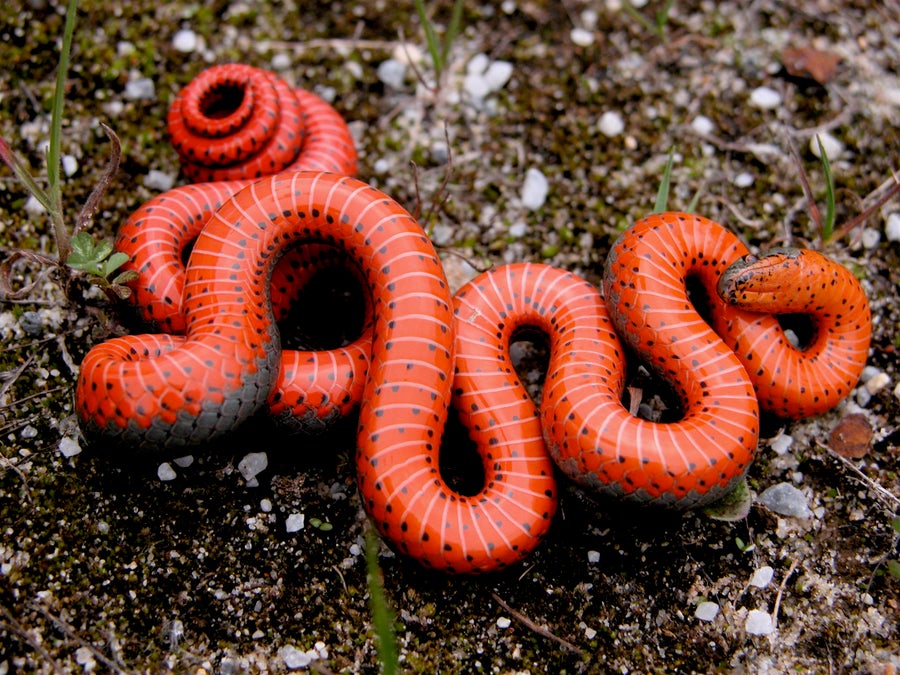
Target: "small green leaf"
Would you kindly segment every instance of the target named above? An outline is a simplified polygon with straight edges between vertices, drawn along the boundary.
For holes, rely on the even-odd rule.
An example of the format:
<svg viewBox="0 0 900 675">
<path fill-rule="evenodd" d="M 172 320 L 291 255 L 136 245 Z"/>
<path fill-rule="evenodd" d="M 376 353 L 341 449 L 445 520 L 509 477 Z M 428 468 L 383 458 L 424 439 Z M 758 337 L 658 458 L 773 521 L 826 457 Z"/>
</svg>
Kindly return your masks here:
<svg viewBox="0 0 900 675">
<path fill-rule="evenodd" d="M 107 277 L 129 260 L 129 256 L 122 252 L 118 251 L 113 253 L 105 262 L 103 268 L 103 276 Z"/>
<path fill-rule="evenodd" d="M 900 561 L 894 560 L 889 560 L 887 563 L 887 568 L 890 575 L 900 580 Z"/>
<path fill-rule="evenodd" d="M 126 270 L 118 275 L 113 279 L 111 283 L 115 285 L 125 284 L 126 283 L 137 280 L 139 276 L 138 272 L 134 270 Z"/>
<path fill-rule="evenodd" d="M 94 260 L 99 263 L 107 259 L 113 251 L 114 248 L 111 242 L 105 240 L 95 244 L 94 245 Z"/>
</svg>

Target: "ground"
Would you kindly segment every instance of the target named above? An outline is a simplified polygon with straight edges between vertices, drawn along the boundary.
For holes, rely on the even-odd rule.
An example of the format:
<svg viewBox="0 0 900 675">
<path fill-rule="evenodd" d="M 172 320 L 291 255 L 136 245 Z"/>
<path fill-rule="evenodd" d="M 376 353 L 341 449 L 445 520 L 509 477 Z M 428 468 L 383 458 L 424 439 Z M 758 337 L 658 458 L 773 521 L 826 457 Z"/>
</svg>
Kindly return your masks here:
<svg viewBox="0 0 900 675">
<path fill-rule="evenodd" d="M 899 247 L 885 233 L 896 199 L 848 235 L 824 243 L 804 198 L 799 172 L 806 171 L 816 199 L 824 205 L 825 177 L 809 141 L 824 131 L 842 144 L 832 155 L 839 224 L 853 218 L 888 184 L 900 158 L 900 5 L 833 0 L 811 3 L 678 1 L 657 26 L 658 1 L 629 13 L 616 2 L 467 2 L 441 79 L 423 59 L 395 88 L 378 79 L 381 62 L 428 54 L 413 3 L 367 2 L 84 2 L 79 9 L 63 126 L 63 151 L 78 161 L 63 190 L 72 220 L 105 166 L 109 145 L 98 123 L 108 123 L 123 141 L 123 162 L 90 228 L 99 237 L 111 237 L 128 213 L 159 191 L 143 183 L 151 169 L 178 176 L 177 158 L 166 142 L 163 120 L 173 95 L 208 64 L 239 61 L 266 68 L 328 97 L 350 122 L 360 147 L 360 175 L 423 217 L 457 281 L 478 267 L 518 260 L 544 260 L 597 281 L 610 243 L 622 228 L 651 211 L 667 157 L 674 151 L 670 208 L 694 210 L 731 228 L 752 247 L 764 249 L 785 240 L 820 248 L 854 270 L 868 292 L 875 320 L 869 389 L 862 385 L 845 405 L 819 418 L 785 426 L 769 419 L 748 483 L 753 496 L 783 481 L 800 488 L 811 510 L 807 517 L 779 516 L 757 502 L 736 523 L 597 500 L 562 482 L 560 512 L 546 541 L 525 561 L 498 574 L 461 578 L 432 573 L 382 547 L 379 559 L 396 623 L 403 672 L 895 672 L 900 665 L 898 550 L 898 445 Z M 342 431 L 316 439 L 283 439 L 261 421 L 214 448 L 200 448 L 170 482 L 156 477 L 161 458 L 111 456 L 87 445 L 70 458 L 60 452 L 60 438 L 77 438 L 72 410 L 73 381 L 83 353 L 116 330 L 122 314 L 99 294 L 70 304 L 50 280 L 38 284 L 24 301 L 3 301 L 0 325 L 4 342 L 0 385 L 0 672 L 285 672 L 288 647 L 315 653 L 318 672 L 378 672 L 363 551 L 366 522 L 355 487 L 351 433 Z M 64 13 L 56 0 L 28 0 L 0 7 L 0 133 L 40 174 Z M 0 245 L 54 252 L 46 217 L 27 209 L 25 189 L 5 170 L 0 176 Z M 836 424 L 850 412 L 862 412 L 875 437 L 865 457 L 843 460 L 823 447 Z M 476 53 L 514 65 L 510 81 L 483 99 L 472 99 L 463 78 Z M 786 72 L 784 49 L 810 46 L 839 57 L 834 74 Z M 540 169 L 550 183 L 546 202 L 534 211 L 523 205 L 520 192 L 527 168 Z M 266 451 L 269 465 L 250 488 L 236 467 L 252 451 Z M 751 635 L 746 620 L 753 609 L 775 617 L 776 629 L 767 635 Z M 432 1 L 428 9 L 441 36 L 452 4 Z M 125 86 L 144 77 L 154 83 L 147 99 L 129 98 Z M 190 52 L 177 50 L 172 41 L 182 28 L 201 40 Z M 715 601 L 721 611 L 709 622 L 694 616 L 701 600 Z M 773 108 L 753 102 L 760 86 L 778 93 Z M 786 454 L 769 441 L 782 431 L 794 440 Z M 303 513 L 307 526 L 289 534 L 285 519 Z M 761 587 L 748 582 L 768 566 L 775 577 Z M 619 113 L 624 128 L 608 130 L 604 113 Z"/>
</svg>

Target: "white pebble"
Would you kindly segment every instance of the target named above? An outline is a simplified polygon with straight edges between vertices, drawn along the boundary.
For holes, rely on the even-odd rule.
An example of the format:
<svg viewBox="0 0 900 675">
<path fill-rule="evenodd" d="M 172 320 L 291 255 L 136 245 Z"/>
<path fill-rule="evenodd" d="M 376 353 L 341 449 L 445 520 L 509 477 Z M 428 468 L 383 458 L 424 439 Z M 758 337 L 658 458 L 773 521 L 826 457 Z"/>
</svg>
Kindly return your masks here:
<svg viewBox="0 0 900 675">
<path fill-rule="evenodd" d="M 584 626 L 584 634 L 587 639 L 591 640 L 595 638 L 597 634 L 596 630 L 588 626 Z"/>
<path fill-rule="evenodd" d="M 273 507 L 272 502 L 267 498 L 265 498 L 260 501 L 260 509 L 265 513 L 271 512 Z"/>
<path fill-rule="evenodd" d="M 699 115 L 691 121 L 691 128 L 697 133 L 703 135 L 710 135 L 714 130 L 715 126 L 711 119 L 703 115 Z"/>
<path fill-rule="evenodd" d="M 549 188 L 549 184 L 546 178 L 542 172 L 535 168 L 529 168 L 526 172 L 525 180 L 522 187 L 521 194 L 522 203 L 525 208 L 531 210 L 535 210 L 541 207 L 545 203 Z"/>
<path fill-rule="evenodd" d="M 490 61 L 489 57 L 483 53 L 477 53 L 466 63 L 466 74 L 480 75 L 485 73 L 489 65 Z"/>
<path fill-rule="evenodd" d="M 407 66 L 403 63 L 393 58 L 389 58 L 378 65 L 377 72 L 377 76 L 380 81 L 389 87 L 396 89 L 400 89 L 403 87 L 406 74 Z"/>
<path fill-rule="evenodd" d="M 587 552 L 588 562 L 594 564 L 600 562 L 600 553 L 594 550 L 590 550 Z"/>
<path fill-rule="evenodd" d="M 26 212 L 32 215 L 39 215 L 45 213 L 46 210 L 42 204 L 33 195 L 29 195 L 24 205 L 24 208 Z"/>
<path fill-rule="evenodd" d="M 73 155 L 62 155 L 61 161 L 62 169 L 66 176 L 72 176 L 78 171 L 78 161 Z"/>
<path fill-rule="evenodd" d="M 254 453 L 249 453 L 238 463 L 238 469 L 246 481 L 250 481 L 267 468 L 267 454 L 264 452 L 256 452 Z"/>
<path fill-rule="evenodd" d="M 513 64 L 507 61 L 498 60 L 491 62 L 483 75 L 484 79 L 490 91 L 495 92 L 503 88 L 511 78 L 513 71 Z"/>
<path fill-rule="evenodd" d="M 192 455 L 185 455 L 187 456 L 180 457 L 173 460 L 176 465 L 182 468 L 187 468 L 193 464 L 194 458 Z"/>
<path fill-rule="evenodd" d="M 844 146 L 842 142 L 828 132 L 823 133 L 814 135 L 810 140 L 810 150 L 815 157 L 820 158 L 821 154 L 818 141 L 820 140 L 827 156 L 831 162 L 839 158 L 843 152 Z"/>
<path fill-rule="evenodd" d="M 489 86 L 483 74 L 470 73 L 465 76 L 463 84 L 463 89 L 472 99 L 481 100 L 485 98 L 490 92 Z"/>
<path fill-rule="evenodd" d="M 574 28 L 570 33 L 570 37 L 573 43 L 578 46 L 585 47 L 592 45 L 594 42 L 594 36 L 593 32 L 582 28 Z"/>
<path fill-rule="evenodd" d="M 136 51 L 136 47 L 132 42 L 128 41 L 119 41 L 116 46 L 116 52 L 118 56 L 123 57 L 127 57 L 133 55 Z"/>
<path fill-rule="evenodd" d="M 887 216 L 885 228 L 885 235 L 888 240 L 893 242 L 900 241 L 900 212 L 892 212 Z"/>
<path fill-rule="evenodd" d="M 770 566 L 763 566 L 755 571 L 749 582 L 749 585 L 760 588 L 765 588 L 771 581 L 774 575 L 774 569 Z"/>
<path fill-rule="evenodd" d="M 286 70 L 291 67 L 292 63 L 291 56 L 286 52 L 279 52 L 272 57 L 271 62 L 271 67 L 275 70 L 281 71 Z"/>
<path fill-rule="evenodd" d="M 131 100 L 151 100 L 156 98 L 154 80 L 144 77 L 137 76 L 127 82 L 125 86 L 124 93 L 125 98 Z"/>
<path fill-rule="evenodd" d="M 314 656 L 307 652 L 302 651 L 290 645 L 286 645 L 278 650 L 278 654 L 284 662 L 286 666 L 289 670 L 294 670 L 302 668 L 307 668 L 313 660 Z"/>
<path fill-rule="evenodd" d="M 881 233 L 876 229 L 867 227 L 863 229 L 860 238 L 862 246 L 867 249 L 873 249 L 879 244 Z"/>
<path fill-rule="evenodd" d="M 892 392 L 895 398 L 900 399 L 900 382 L 898 382 L 893 391 L 894 392 Z"/>
<path fill-rule="evenodd" d="M 509 628 L 511 624 L 511 620 L 506 617 L 499 617 L 496 621 L 497 627 L 503 629 Z"/>
<path fill-rule="evenodd" d="M 886 387 L 890 382 L 890 376 L 883 372 L 878 373 L 866 381 L 865 386 L 866 390 L 872 395 L 876 394 Z"/>
<path fill-rule="evenodd" d="M 373 171 L 378 174 L 383 174 L 389 171 L 391 167 L 391 162 L 384 158 L 380 158 L 374 161 L 373 167 Z"/>
<path fill-rule="evenodd" d="M 182 29 L 177 31 L 173 37 L 172 46 L 178 51 L 184 53 L 190 53 L 196 51 L 199 41 L 197 34 L 193 31 L 189 29 Z"/>
<path fill-rule="evenodd" d="M 520 238 L 526 234 L 527 230 L 527 224 L 523 221 L 519 221 L 509 226 L 509 235 L 515 238 Z"/>
<path fill-rule="evenodd" d="M 751 102 L 758 107 L 764 109 L 773 109 L 779 107 L 782 102 L 782 97 L 780 93 L 770 87 L 762 86 L 752 90 L 750 98 Z"/>
<path fill-rule="evenodd" d="M 774 627 L 771 615 L 769 613 L 759 610 L 751 610 L 747 616 L 745 624 L 745 629 L 749 634 L 756 635 L 769 635 L 774 631 Z"/>
<path fill-rule="evenodd" d="M 177 475 L 174 470 L 172 466 L 167 462 L 160 464 L 157 471 L 158 478 L 162 481 L 170 481 L 175 479 Z"/>
<path fill-rule="evenodd" d="M 58 447 L 60 452 L 64 457 L 69 458 L 81 453 L 82 449 L 77 439 L 67 436 L 61 438 Z"/>
<path fill-rule="evenodd" d="M 788 452 L 794 440 L 792 436 L 781 433 L 769 443 L 770 448 L 779 455 L 783 455 Z"/>
<path fill-rule="evenodd" d="M 291 533 L 296 532 L 303 529 L 305 525 L 305 515 L 301 513 L 292 513 L 286 520 L 286 532 Z"/>
<path fill-rule="evenodd" d="M 97 664 L 92 652 L 87 646 L 81 646 L 75 652 L 75 662 L 83 667 L 83 672 L 88 673 L 92 672 L 96 669 Z"/>
<path fill-rule="evenodd" d="M 739 188 L 745 188 L 749 187 L 753 184 L 755 179 L 753 175 L 747 172 L 742 172 L 737 175 L 733 180 L 734 185 Z"/>
<path fill-rule="evenodd" d="M 602 114 L 598 123 L 598 130 L 608 137 L 613 137 L 617 136 L 623 132 L 625 128 L 625 124 L 621 114 L 614 111 L 608 111 Z"/>
<path fill-rule="evenodd" d="M 700 620 L 709 622 L 714 620 L 718 614 L 720 609 L 717 603 L 709 601 L 705 601 L 698 604 L 695 610 L 695 617 Z"/>
<path fill-rule="evenodd" d="M 759 495 L 758 501 L 771 511 L 780 515 L 804 518 L 810 517 L 810 512 L 805 495 L 801 490 L 788 483 L 783 482 L 769 487 Z"/>
</svg>

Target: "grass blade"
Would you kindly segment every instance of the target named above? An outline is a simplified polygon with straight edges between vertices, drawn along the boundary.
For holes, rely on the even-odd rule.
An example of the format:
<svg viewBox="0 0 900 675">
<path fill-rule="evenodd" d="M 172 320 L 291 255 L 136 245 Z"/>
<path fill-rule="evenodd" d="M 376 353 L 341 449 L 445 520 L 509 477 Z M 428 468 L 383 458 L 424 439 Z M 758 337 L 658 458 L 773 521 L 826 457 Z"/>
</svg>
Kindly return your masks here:
<svg viewBox="0 0 900 675">
<path fill-rule="evenodd" d="M 464 4 L 464 0 L 456 0 L 453 7 L 450 22 L 444 37 L 442 48 L 442 68 L 449 61 L 450 51 L 452 44 L 456 37 L 460 29 Z"/>
<path fill-rule="evenodd" d="M 366 545 L 367 579 L 370 605 L 382 675 L 395 675 L 398 671 L 399 663 L 394 631 L 394 616 L 386 597 L 381 570 L 378 564 L 377 556 L 379 543 L 377 534 L 370 524 L 366 529 Z"/>
<path fill-rule="evenodd" d="M 443 66 L 442 57 L 442 50 L 440 46 L 432 23 L 428 18 L 424 4 L 424 0 L 415 0 L 416 7 L 425 35 L 427 46 L 432 59 L 436 74 L 439 76 Z"/>
<path fill-rule="evenodd" d="M 835 195 L 833 177 L 830 162 L 820 136 L 817 134 L 816 139 L 820 154 L 820 158 L 822 165 L 826 183 L 826 212 L 824 221 L 822 224 L 822 238 L 823 242 L 828 242 L 834 232 L 835 214 Z"/>
<path fill-rule="evenodd" d="M 675 150 L 673 148 L 670 152 L 658 191 L 654 207 L 654 213 L 660 213 L 667 210 L 667 206 L 670 188 L 671 175 L 673 166 Z"/>
</svg>

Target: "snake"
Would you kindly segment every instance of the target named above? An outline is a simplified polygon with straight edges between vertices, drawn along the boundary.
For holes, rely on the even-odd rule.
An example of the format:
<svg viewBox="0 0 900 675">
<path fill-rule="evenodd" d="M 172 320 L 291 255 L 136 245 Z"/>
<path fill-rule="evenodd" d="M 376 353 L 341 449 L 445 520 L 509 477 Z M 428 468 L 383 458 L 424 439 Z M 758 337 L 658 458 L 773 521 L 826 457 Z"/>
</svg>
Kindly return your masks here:
<svg viewBox="0 0 900 675">
<path fill-rule="evenodd" d="M 264 175 L 305 170 L 330 172 L 351 176 L 357 172 L 357 154 L 351 131 L 340 113 L 320 97 L 301 88 L 291 88 L 284 80 L 265 70 L 242 64 L 224 64 L 205 69 L 177 94 L 168 112 L 167 131 L 187 177 L 197 182 L 172 189 L 154 197 L 133 211 L 117 232 L 116 248 L 130 256 L 121 269 L 138 275 L 128 299 L 141 321 L 158 332 L 179 335 L 186 331 L 182 303 L 188 254 L 211 214 L 243 188 Z M 281 377 L 269 400 L 269 413 L 290 431 L 325 431 L 354 411 L 361 396 L 370 343 L 367 327 L 359 340 L 333 350 L 302 351 L 284 350 Z M 294 288 L 301 288 L 316 274 L 344 260 L 334 250 L 315 245 L 289 251 L 273 273 L 271 296 L 277 319 L 283 319 L 291 310 Z"/>
<path fill-rule="evenodd" d="M 872 319 L 861 283 L 846 268 L 811 250 L 779 249 L 756 256 L 720 224 L 685 212 L 654 214 L 635 223 L 613 245 L 604 268 L 602 291 L 572 273 L 534 262 L 503 265 L 481 274 L 452 296 L 433 246 L 414 218 L 388 196 L 354 178 L 324 172 L 291 170 L 215 193 L 187 218 L 170 205 L 145 212 L 122 241 L 125 249 L 142 241 L 138 222 L 159 217 L 159 229 L 179 230 L 188 220 L 195 238 L 186 268 L 182 256 L 187 236 L 180 234 L 167 266 L 178 271 L 164 288 L 183 288 L 183 295 L 165 294 L 176 318 L 159 322 L 170 330 L 181 319 L 184 330 L 116 338 L 93 348 L 84 359 L 76 390 L 76 409 L 87 435 L 150 452 L 188 448 L 226 434 L 279 398 L 279 388 L 290 379 L 275 317 L 318 269 L 350 260 L 367 298 L 367 327 L 339 368 L 344 374 L 343 404 L 359 407 L 356 460 L 358 487 L 366 509 L 380 533 L 403 553 L 432 568 L 455 573 L 490 572 L 524 559 L 546 535 L 558 504 L 554 465 L 576 482 L 633 501 L 688 508 L 711 502 L 730 490 L 751 465 L 759 438 L 759 408 L 790 419 L 819 414 L 838 404 L 853 388 L 867 357 Z M 633 353 L 670 383 L 682 405 L 680 420 L 658 424 L 632 415 L 622 402 L 627 356 Z M 439 459 L 444 428 L 452 407 L 480 454 L 484 478 L 480 489 L 463 494 L 443 480 Z M 531 401 L 512 364 L 510 346 L 523 329 L 548 335 L 550 359 L 540 404 Z M 805 313 L 811 317 L 811 338 L 794 348 L 775 315 Z M 701 316 L 687 287 L 691 279 L 703 286 L 706 308 Z M 314 387 L 336 372 L 316 366 L 302 377 Z M 296 263 L 277 280 L 288 256 L 297 254 Z M 333 414 L 307 410 L 311 419 Z"/>
</svg>

